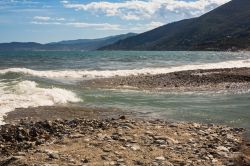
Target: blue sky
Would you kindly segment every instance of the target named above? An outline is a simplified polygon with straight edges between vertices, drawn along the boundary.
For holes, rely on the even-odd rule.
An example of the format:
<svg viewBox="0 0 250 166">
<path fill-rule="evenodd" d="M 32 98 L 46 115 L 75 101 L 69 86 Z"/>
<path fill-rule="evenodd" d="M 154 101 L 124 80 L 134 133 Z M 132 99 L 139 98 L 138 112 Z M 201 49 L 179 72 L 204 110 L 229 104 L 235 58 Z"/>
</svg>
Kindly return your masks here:
<svg viewBox="0 0 250 166">
<path fill-rule="evenodd" d="M 130 32 L 140 33 L 157 27 L 167 23 L 187 18 L 197 17 L 229 1 L 230 0 L 103 0 L 105 1 L 97 0 L 14 0 L 0 0 L 0 42 L 10 42 L 14 41 L 25 42 L 29 41 L 45 43 L 55 41 L 85 38 L 96 38 L 125 33 Z"/>
</svg>

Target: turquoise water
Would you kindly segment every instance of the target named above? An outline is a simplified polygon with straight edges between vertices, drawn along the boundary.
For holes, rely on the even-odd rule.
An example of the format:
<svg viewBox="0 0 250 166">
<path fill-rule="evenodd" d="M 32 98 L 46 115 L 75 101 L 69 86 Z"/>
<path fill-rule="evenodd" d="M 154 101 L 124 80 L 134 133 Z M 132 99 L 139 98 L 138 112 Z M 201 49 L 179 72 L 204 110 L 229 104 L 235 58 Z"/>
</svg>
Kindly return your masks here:
<svg viewBox="0 0 250 166">
<path fill-rule="evenodd" d="M 161 93 L 157 92 L 124 90 L 102 90 L 87 90 L 83 91 L 80 95 L 84 98 L 86 103 L 93 106 L 101 106 L 118 108 L 128 110 L 134 112 L 134 111 L 139 112 L 142 117 L 162 118 L 173 121 L 190 121 L 210 123 L 214 123 L 227 124 L 233 126 L 246 128 L 250 126 L 250 101 L 250 93 L 244 93 L 236 92 L 238 93 L 220 92 L 178 92 L 174 93 L 162 92 Z"/>
<path fill-rule="evenodd" d="M 72 104 L 77 105 L 105 108 L 117 108 L 138 113 L 141 117 L 161 118 L 173 121 L 188 121 L 227 124 L 232 126 L 250 128 L 250 91 L 242 91 L 228 92 L 224 91 L 216 92 L 158 92 L 126 90 L 91 88 L 79 86 L 80 82 L 85 79 L 102 78 L 111 77 L 117 75 L 122 75 L 170 72 L 176 70 L 211 68 L 238 67 L 246 67 L 250 66 L 250 52 L 244 52 L 231 53 L 227 52 L 135 52 L 131 51 L 127 52 L 118 52 L 99 51 L 95 52 L 0 52 L 0 119 L 6 113 L 20 107 L 30 107 L 50 105 Z"/>
</svg>

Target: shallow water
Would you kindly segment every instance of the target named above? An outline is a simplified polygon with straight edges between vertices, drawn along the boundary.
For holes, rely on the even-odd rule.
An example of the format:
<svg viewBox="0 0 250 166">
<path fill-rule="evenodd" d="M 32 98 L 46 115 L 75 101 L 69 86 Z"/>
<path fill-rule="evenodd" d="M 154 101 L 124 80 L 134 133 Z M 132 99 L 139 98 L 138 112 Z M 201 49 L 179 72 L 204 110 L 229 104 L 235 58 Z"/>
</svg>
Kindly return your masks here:
<svg viewBox="0 0 250 166">
<path fill-rule="evenodd" d="M 250 67 L 250 52 L 244 52 L 233 53 L 223 52 L 121 52 L 117 51 L 113 52 L 103 51 L 97 52 L 0 52 L 0 119 L 7 112 L 12 111 L 16 108 L 21 107 L 25 108 L 28 107 L 73 103 L 86 106 L 108 107 L 119 108 L 126 110 L 139 112 L 141 116 L 156 118 L 162 118 L 170 120 L 191 121 L 226 124 L 233 126 L 240 127 L 250 128 L 250 91 L 232 92 L 223 91 L 219 92 L 155 92 L 145 91 L 123 90 L 93 89 L 77 86 L 80 80 L 105 77 L 111 77 L 117 75 L 144 74 L 149 73 L 155 74 L 192 69 L 228 68 L 235 67 Z"/>
</svg>

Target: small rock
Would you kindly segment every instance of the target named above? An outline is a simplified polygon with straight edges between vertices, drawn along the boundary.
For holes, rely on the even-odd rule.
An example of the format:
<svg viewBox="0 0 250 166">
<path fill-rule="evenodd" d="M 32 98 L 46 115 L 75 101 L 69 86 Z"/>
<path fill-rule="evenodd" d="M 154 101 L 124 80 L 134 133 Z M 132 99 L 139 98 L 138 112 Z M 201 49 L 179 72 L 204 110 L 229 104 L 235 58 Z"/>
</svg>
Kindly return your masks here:
<svg viewBox="0 0 250 166">
<path fill-rule="evenodd" d="M 49 158 L 54 159 L 59 159 L 59 155 L 56 153 L 50 153 L 48 154 Z"/>
<path fill-rule="evenodd" d="M 117 162 L 120 163 L 124 162 L 124 159 L 118 159 Z"/>
<path fill-rule="evenodd" d="M 159 148 L 164 149 L 168 146 L 165 145 L 160 145 Z"/>
<path fill-rule="evenodd" d="M 124 116 L 120 116 L 119 119 L 124 120 L 126 119 L 126 116 L 122 115 Z"/>
<path fill-rule="evenodd" d="M 82 141 L 87 142 L 91 141 L 90 140 L 89 138 L 86 138 Z"/>
<path fill-rule="evenodd" d="M 15 155 L 18 156 L 26 156 L 26 153 L 22 152 L 19 152 Z"/>
<path fill-rule="evenodd" d="M 140 150 L 140 146 L 138 145 L 134 145 L 130 147 L 132 148 L 131 149 L 135 151 Z"/>
<path fill-rule="evenodd" d="M 115 161 L 111 161 L 110 163 L 109 161 L 109 165 L 115 165 L 117 163 Z"/>
<path fill-rule="evenodd" d="M 85 136 L 81 134 L 73 134 L 68 137 L 74 139 L 77 138 L 81 138 Z"/>
<path fill-rule="evenodd" d="M 217 152 L 217 154 L 226 158 L 228 158 L 229 157 L 227 152 L 224 152 L 221 151 Z"/>
<path fill-rule="evenodd" d="M 89 160 L 87 159 L 83 159 L 82 158 L 81 163 L 89 163 Z"/>
<path fill-rule="evenodd" d="M 109 148 L 103 148 L 103 151 L 106 152 L 110 152 L 113 151 Z"/>
<path fill-rule="evenodd" d="M 69 159 L 69 163 L 71 163 L 75 164 L 77 162 L 73 159 Z"/>
<path fill-rule="evenodd" d="M 174 166 L 171 162 L 167 161 L 164 161 L 164 164 L 162 165 L 167 166 Z"/>
<path fill-rule="evenodd" d="M 192 125 L 194 126 L 192 127 L 199 128 L 201 127 L 201 125 L 197 123 L 193 123 Z"/>
<path fill-rule="evenodd" d="M 109 159 L 108 155 L 101 155 L 101 159 L 104 160 L 109 160 Z"/>
<path fill-rule="evenodd" d="M 227 148 L 223 146 L 220 146 L 216 148 L 218 149 L 216 150 L 224 152 L 229 152 L 228 148 Z"/>
<path fill-rule="evenodd" d="M 152 162 L 152 166 L 158 166 L 160 165 L 156 162 Z"/>
<path fill-rule="evenodd" d="M 150 136 L 154 135 L 153 132 L 149 131 L 147 131 L 144 133 Z"/>
<path fill-rule="evenodd" d="M 155 140 L 155 143 L 158 144 L 163 145 L 161 144 L 166 144 L 166 141 L 164 140 Z"/>
<path fill-rule="evenodd" d="M 46 142 L 45 139 L 38 139 L 35 143 L 36 145 L 40 145 L 45 143 Z"/>
<path fill-rule="evenodd" d="M 178 124 L 176 123 L 172 123 L 168 126 L 171 127 L 178 127 Z"/>
<path fill-rule="evenodd" d="M 145 164 L 141 161 L 138 160 L 134 161 L 134 165 L 143 165 Z"/>
<path fill-rule="evenodd" d="M 164 161 L 165 159 L 165 157 L 161 156 L 160 157 L 156 157 L 155 160 L 160 161 Z"/>
</svg>

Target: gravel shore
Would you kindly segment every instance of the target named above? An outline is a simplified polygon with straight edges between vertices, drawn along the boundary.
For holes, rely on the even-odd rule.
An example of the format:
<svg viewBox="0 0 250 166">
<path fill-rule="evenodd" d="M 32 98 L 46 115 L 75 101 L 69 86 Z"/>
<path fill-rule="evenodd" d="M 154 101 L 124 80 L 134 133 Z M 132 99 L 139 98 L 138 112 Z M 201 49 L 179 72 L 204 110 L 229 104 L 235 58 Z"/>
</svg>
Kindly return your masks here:
<svg viewBox="0 0 250 166">
<path fill-rule="evenodd" d="M 15 109 L 15 111 L 10 112 L 4 117 L 4 121 L 5 123 L 16 124 L 20 123 L 20 120 L 23 119 L 28 122 L 33 121 L 43 121 L 48 120 L 53 121 L 59 119 L 64 119 L 71 120 L 79 117 L 89 119 L 100 119 L 115 118 L 121 116 L 121 115 L 132 116 L 135 114 L 133 113 L 128 111 L 124 111 L 114 108 L 105 109 L 85 107 L 75 106 L 43 106 L 41 107 L 21 108 Z"/>
<path fill-rule="evenodd" d="M 151 120 L 128 119 L 124 116 L 115 119 L 91 120 L 83 119 L 44 121 L 33 122 L 27 121 L 22 121 L 17 124 L 0 126 L 0 165 L 34 165 L 38 166 L 47 165 L 92 165 L 152 165 L 156 166 L 161 165 L 171 166 L 184 165 L 212 165 L 216 166 L 223 165 L 249 165 L 249 156 L 246 155 L 249 148 L 249 144 L 243 148 L 243 139 L 242 134 L 244 130 L 240 128 L 232 128 L 225 126 L 221 126 L 210 124 L 186 123 L 170 123 L 159 120 Z"/>
<path fill-rule="evenodd" d="M 245 139 L 244 134 L 245 130 L 241 128 L 233 128 L 221 125 L 180 122 L 176 123 L 159 120 L 142 119 L 130 112 L 112 109 L 105 110 L 76 107 L 41 107 L 25 109 L 19 109 L 9 113 L 5 120 L 8 124 L 0 126 L 0 166 L 54 166 L 79 165 L 90 166 L 94 165 L 98 166 L 107 165 L 138 165 L 149 166 L 147 165 L 159 166 L 163 165 L 170 166 L 188 165 L 192 166 L 215 165 L 213 166 L 232 165 L 246 166 L 250 164 L 250 143 Z"/>
<path fill-rule="evenodd" d="M 241 90 L 250 89 L 250 68 L 232 68 L 228 69 L 222 69 L 200 70 L 195 70 L 175 72 L 166 74 L 150 75 L 137 75 L 125 77 L 117 77 L 102 79 L 98 79 L 82 82 L 82 86 L 96 87 L 115 88 L 131 88 L 153 90 L 164 90 L 185 91 L 192 90 L 190 91 L 199 90 Z"/>
</svg>

